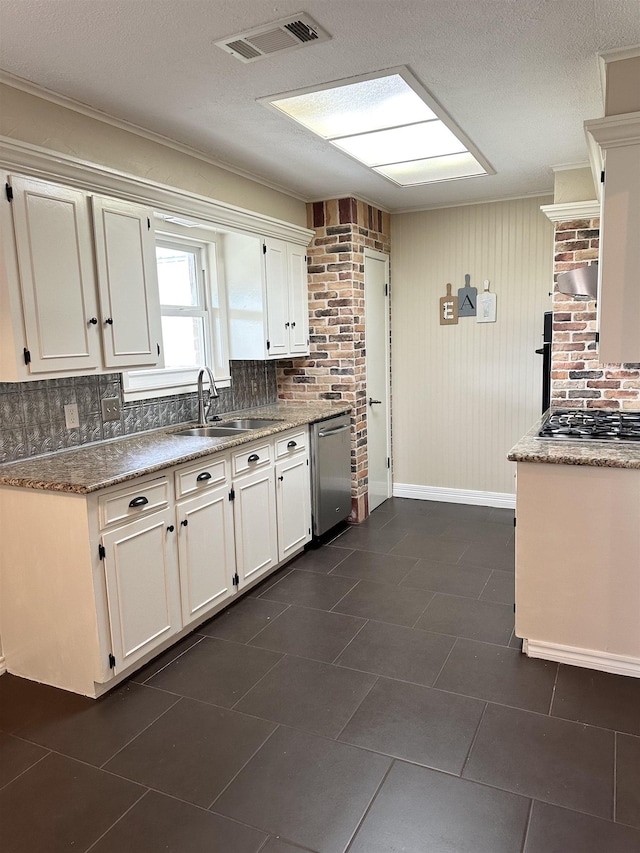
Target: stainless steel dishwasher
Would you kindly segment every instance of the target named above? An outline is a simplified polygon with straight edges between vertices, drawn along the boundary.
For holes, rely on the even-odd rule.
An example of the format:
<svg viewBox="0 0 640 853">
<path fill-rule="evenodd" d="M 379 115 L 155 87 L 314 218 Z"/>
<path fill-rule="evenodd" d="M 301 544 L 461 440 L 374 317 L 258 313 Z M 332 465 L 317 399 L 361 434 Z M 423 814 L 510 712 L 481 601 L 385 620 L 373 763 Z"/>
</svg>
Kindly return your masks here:
<svg viewBox="0 0 640 853">
<path fill-rule="evenodd" d="M 351 510 L 351 461 L 350 438 L 350 415 L 339 415 L 311 425 L 311 474 L 313 537 L 316 542 L 328 531 L 349 517 Z"/>
</svg>

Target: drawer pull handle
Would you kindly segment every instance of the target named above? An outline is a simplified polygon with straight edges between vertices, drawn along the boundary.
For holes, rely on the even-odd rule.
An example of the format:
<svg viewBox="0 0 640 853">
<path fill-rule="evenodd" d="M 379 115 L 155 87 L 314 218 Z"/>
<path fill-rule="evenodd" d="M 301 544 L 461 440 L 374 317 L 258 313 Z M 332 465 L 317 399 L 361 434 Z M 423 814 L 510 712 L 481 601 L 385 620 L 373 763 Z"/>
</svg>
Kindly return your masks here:
<svg viewBox="0 0 640 853">
<path fill-rule="evenodd" d="M 185 520 L 181 521 L 181 525 L 185 527 L 188 526 L 188 519 L 183 519 Z"/>
<path fill-rule="evenodd" d="M 174 525 L 169 525 L 167 528 L 167 532 L 171 533 L 174 532 L 175 528 Z"/>
<path fill-rule="evenodd" d="M 297 446 L 297 442 L 293 440 L 292 440 L 288 442 L 287 447 L 288 448 L 294 448 Z"/>
<path fill-rule="evenodd" d="M 259 455 L 255 454 L 251 454 L 248 458 L 248 462 L 255 462 L 259 461 Z"/>
<path fill-rule="evenodd" d="M 211 474 L 206 471 L 201 473 L 196 478 L 197 482 L 207 481 L 207 480 L 211 479 Z"/>
<path fill-rule="evenodd" d="M 145 496 L 141 496 L 133 499 L 129 502 L 129 508 L 135 508 L 147 505 L 149 503 L 147 498 Z"/>
</svg>

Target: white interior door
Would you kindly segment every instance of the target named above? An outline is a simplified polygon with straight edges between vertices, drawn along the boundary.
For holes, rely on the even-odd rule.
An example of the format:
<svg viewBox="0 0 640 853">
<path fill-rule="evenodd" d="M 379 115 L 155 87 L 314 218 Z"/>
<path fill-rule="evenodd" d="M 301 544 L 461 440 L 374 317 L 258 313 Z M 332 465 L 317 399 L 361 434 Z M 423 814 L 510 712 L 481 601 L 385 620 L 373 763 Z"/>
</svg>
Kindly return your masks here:
<svg viewBox="0 0 640 853">
<path fill-rule="evenodd" d="M 365 254 L 365 320 L 366 354 L 367 421 L 368 475 L 368 504 L 370 512 L 391 496 L 390 443 L 390 349 L 389 326 L 389 259 L 387 255 L 368 250 Z"/>
</svg>

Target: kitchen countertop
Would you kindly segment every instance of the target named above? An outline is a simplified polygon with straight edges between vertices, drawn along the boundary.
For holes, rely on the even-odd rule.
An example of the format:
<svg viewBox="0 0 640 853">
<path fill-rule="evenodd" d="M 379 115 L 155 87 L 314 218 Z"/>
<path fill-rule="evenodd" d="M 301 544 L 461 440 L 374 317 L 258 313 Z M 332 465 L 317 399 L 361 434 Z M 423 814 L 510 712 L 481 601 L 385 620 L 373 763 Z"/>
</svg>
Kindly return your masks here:
<svg viewBox="0 0 640 853">
<path fill-rule="evenodd" d="M 511 461 L 520 462 L 573 465 L 635 469 L 640 469 L 640 442 L 630 442 L 550 439 L 538 437 L 538 432 L 547 413 L 536 423 L 510 451 L 507 458 Z"/>
<path fill-rule="evenodd" d="M 184 436 L 176 434 L 179 430 L 188 428 L 191 424 L 183 424 L 93 444 L 70 450 L 65 450 L 0 465 L 0 486 L 10 486 L 52 491 L 86 494 L 172 466 L 254 441 L 295 427 L 312 423 L 350 411 L 351 406 L 343 403 L 280 403 L 225 414 L 217 425 L 224 425 L 225 420 L 241 417 L 272 419 L 281 422 L 235 436 L 216 437 Z"/>
</svg>

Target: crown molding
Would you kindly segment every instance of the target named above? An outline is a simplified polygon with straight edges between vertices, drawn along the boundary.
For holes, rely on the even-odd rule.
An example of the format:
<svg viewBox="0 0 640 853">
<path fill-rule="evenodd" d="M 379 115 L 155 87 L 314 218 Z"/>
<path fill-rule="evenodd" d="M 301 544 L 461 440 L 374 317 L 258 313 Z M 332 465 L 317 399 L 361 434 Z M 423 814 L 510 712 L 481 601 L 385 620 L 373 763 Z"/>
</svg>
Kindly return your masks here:
<svg viewBox="0 0 640 853">
<path fill-rule="evenodd" d="M 627 146 L 640 143 L 640 111 L 605 117 L 584 122 L 585 132 L 593 137 L 600 147 L 604 149 Z"/>
<path fill-rule="evenodd" d="M 597 199 L 592 201 L 583 201 L 544 205 L 540 209 L 547 217 L 550 221 L 554 222 L 566 221 L 572 219 L 592 218 L 600 216 L 600 203 Z"/>
<path fill-rule="evenodd" d="M 392 215 L 411 213 L 415 213 L 452 208 L 474 206 L 530 199 L 548 196 L 553 196 L 553 189 L 547 189 L 524 194 L 517 194 L 510 196 L 506 196 L 487 199 L 469 200 L 452 203 L 448 202 L 425 206 L 426 205 L 404 208 L 395 208 L 390 211 Z"/>
<path fill-rule="evenodd" d="M 224 170 L 305 203 L 305 196 L 284 186 L 212 156 L 201 150 L 102 111 L 4 71 L 0 69 L 0 83 L 47 101 L 90 118 L 164 146 L 213 166 Z"/>
<path fill-rule="evenodd" d="M 308 245 L 315 232 L 303 227 L 185 190 L 136 176 L 71 156 L 5 137 L 0 137 L 0 167 L 10 172 L 26 173 L 30 176 L 69 184 L 89 192 L 97 192 L 152 206 L 160 212 L 180 215 L 223 230 L 238 230 L 286 240 L 304 246 Z"/>
</svg>

